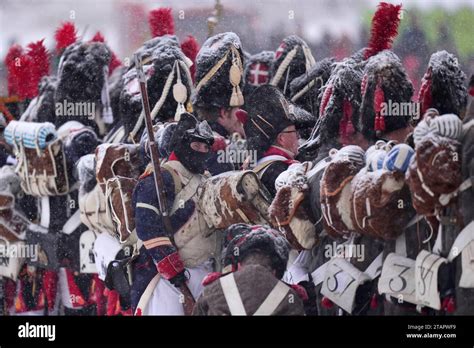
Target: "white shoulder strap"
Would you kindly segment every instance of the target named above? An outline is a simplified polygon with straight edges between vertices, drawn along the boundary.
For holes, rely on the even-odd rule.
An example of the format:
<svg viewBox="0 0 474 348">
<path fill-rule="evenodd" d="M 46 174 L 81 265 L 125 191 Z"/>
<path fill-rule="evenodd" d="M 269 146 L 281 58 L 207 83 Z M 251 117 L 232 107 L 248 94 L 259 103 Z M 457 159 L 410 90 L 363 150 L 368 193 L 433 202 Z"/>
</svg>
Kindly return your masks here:
<svg viewBox="0 0 474 348">
<path fill-rule="evenodd" d="M 278 281 L 277 283 L 270 293 L 254 314 L 256 316 L 262 315 L 266 316 L 271 315 L 286 296 L 290 290 L 290 288 L 282 282 Z"/>
<path fill-rule="evenodd" d="M 134 314 L 135 316 L 140 315 L 142 315 L 147 306 L 156 287 L 160 279 L 160 273 L 157 273 L 151 280 L 140 298 L 136 309 Z"/>
<path fill-rule="evenodd" d="M 247 315 L 239 292 L 237 287 L 233 273 L 231 273 L 228 275 L 220 278 L 220 283 L 228 306 L 230 311 L 231 315 Z"/>
</svg>

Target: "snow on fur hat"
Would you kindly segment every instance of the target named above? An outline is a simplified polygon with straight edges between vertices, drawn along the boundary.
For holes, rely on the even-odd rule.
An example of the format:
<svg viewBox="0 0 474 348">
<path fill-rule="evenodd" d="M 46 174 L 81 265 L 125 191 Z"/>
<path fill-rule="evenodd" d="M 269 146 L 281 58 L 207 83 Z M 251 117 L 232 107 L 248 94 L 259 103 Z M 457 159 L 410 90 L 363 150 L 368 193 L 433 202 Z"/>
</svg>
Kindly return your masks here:
<svg viewBox="0 0 474 348">
<path fill-rule="evenodd" d="M 267 226 L 260 226 L 258 227 L 254 227 L 251 232 L 246 235 L 237 247 L 239 248 L 240 258 L 242 260 L 246 258 L 246 256 L 257 250 L 264 252 L 271 258 L 273 268 L 277 271 L 277 278 L 281 279 L 285 271 L 289 256 L 290 246 L 284 235 L 280 232 Z"/>
<path fill-rule="evenodd" d="M 103 106 L 103 90 L 104 86 L 107 82 L 108 72 L 108 67 L 111 57 L 110 51 L 104 43 L 98 42 L 77 42 L 67 47 L 61 57 L 58 69 L 58 82 L 55 94 L 55 105 L 66 103 L 88 103 L 93 104 L 96 112 L 100 112 L 98 105 Z M 67 122 L 73 120 L 78 121 L 97 130 L 98 127 L 94 119 L 90 119 L 90 115 L 75 115 L 77 114 L 66 117 L 56 116 L 55 126 L 58 127 Z"/>
<path fill-rule="evenodd" d="M 240 39 L 234 32 L 228 32 L 215 35 L 207 39 L 201 48 L 196 58 L 195 91 L 192 98 L 193 107 L 204 108 L 212 107 L 219 108 L 238 107 L 244 105 L 244 98 L 242 92 L 244 82 L 242 78 L 243 72 L 243 53 Z"/>
<path fill-rule="evenodd" d="M 244 98 L 246 98 L 258 87 L 265 84 L 269 84 L 271 77 L 271 70 L 274 57 L 274 51 L 263 51 L 251 56 L 245 60 L 244 73 L 244 91 L 243 89 Z"/>
<path fill-rule="evenodd" d="M 316 64 L 308 71 L 293 80 L 290 85 L 290 100 L 313 114 L 318 118 L 319 112 L 319 104 L 320 100 L 318 96 L 322 87 L 325 85 L 331 74 L 335 62 L 334 58 L 326 58 L 316 63 Z"/>
<path fill-rule="evenodd" d="M 304 40 L 294 34 L 284 39 L 275 53 L 274 62 L 272 68 L 272 79 L 270 84 L 277 87 L 284 92 L 286 96 L 290 96 L 290 91 L 289 87 L 291 82 L 298 77 L 309 71 L 315 64 L 315 60 L 308 46 Z"/>
<path fill-rule="evenodd" d="M 369 140 L 373 140 L 381 136 L 385 133 L 391 132 L 408 126 L 411 119 L 414 115 L 407 114 L 393 115 L 388 117 L 384 116 L 382 111 L 384 106 L 391 102 L 397 105 L 410 102 L 413 94 L 413 87 L 403 67 L 399 58 L 392 52 L 387 49 L 368 59 L 364 72 L 364 76 L 362 80 L 361 87 L 362 100 L 361 104 L 359 126 L 362 133 Z M 404 108 L 398 108 L 403 111 Z"/>
<path fill-rule="evenodd" d="M 319 98 L 319 117 L 310 137 L 299 149 L 300 154 L 312 153 L 316 150 L 323 144 L 340 137 L 343 145 L 348 145 L 347 137 L 353 134 L 358 128 L 359 113 L 361 100 L 360 89 L 362 77 L 362 67 L 360 63 L 352 58 L 347 58 L 341 62 L 333 64 L 331 75 L 324 86 Z"/>
<path fill-rule="evenodd" d="M 280 232 L 268 226 L 257 225 L 252 227 L 250 232 L 246 231 L 242 234 L 237 235 L 229 244 L 227 248 L 226 255 L 230 253 L 234 264 L 243 260 L 254 252 L 258 251 L 264 253 L 270 257 L 273 269 L 275 269 L 277 278 L 281 279 L 285 271 L 289 256 L 290 246 L 284 235 Z"/>
<path fill-rule="evenodd" d="M 181 114 L 186 111 L 185 106 L 189 102 L 192 89 L 192 80 L 189 69 L 189 60 L 181 50 L 175 36 L 166 35 L 148 41 L 137 51 L 138 55 L 143 54 L 142 60 L 144 73 L 147 79 L 147 88 L 152 117 L 154 122 L 160 121 L 165 122 L 171 119 L 178 120 Z M 141 131 L 144 127 L 144 115 L 141 114 L 142 110 L 141 96 L 136 68 L 133 66 L 123 77 L 123 86 L 120 98 L 120 114 L 127 133 L 131 132 L 129 136 L 137 141 Z"/>
<path fill-rule="evenodd" d="M 457 59 L 454 55 L 442 50 L 431 55 L 427 70 L 422 80 L 422 86 L 419 93 L 419 101 L 421 104 L 421 115 L 430 108 L 434 108 L 438 110 L 440 114 L 453 113 L 460 116 L 466 105 L 467 99 L 467 91 L 465 86 L 466 80 L 466 76 L 460 67 Z"/>
<path fill-rule="evenodd" d="M 54 99 L 58 81 L 56 76 L 44 76 L 39 85 L 39 93 L 37 97 L 31 101 L 28 107 L 22 115 L 20 119 L 24 121 L 45 122 L 49 122 L 54 123 L 56 115 L 55 114 L 55 101 Z"/>
</svg>

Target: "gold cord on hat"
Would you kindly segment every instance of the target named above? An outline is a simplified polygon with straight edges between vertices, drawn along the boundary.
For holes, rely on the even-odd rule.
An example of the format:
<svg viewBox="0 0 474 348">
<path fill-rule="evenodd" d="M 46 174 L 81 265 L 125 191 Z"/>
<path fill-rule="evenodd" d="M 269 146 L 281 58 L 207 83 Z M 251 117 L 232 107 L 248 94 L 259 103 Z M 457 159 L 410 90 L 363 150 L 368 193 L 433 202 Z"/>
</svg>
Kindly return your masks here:
<svg viewBox="0 0 474 348">
<path fill-rule="evenodd" d="M 239 53 L 235 47 L 236 46 L 231 46 L 232 54 L 232 65 L 229 72 L 229 78 L 231 83 L 233 87 L 233 90 L 229 105 L 232 107 L 235 106 L 240 106 L 244 104 L 244 98 L 239 85 L 240 83 L 243 72 L 242 64 Z"/>
</svg>

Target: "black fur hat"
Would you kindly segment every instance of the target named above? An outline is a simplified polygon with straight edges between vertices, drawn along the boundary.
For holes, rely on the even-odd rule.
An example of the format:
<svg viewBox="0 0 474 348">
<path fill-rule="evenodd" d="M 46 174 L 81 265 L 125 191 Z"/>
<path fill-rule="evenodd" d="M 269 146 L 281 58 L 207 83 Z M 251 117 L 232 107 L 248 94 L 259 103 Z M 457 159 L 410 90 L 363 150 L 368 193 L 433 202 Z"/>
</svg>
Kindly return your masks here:
<svg viewBox="0 0 474 348">
<path fill-rule="evenodd" d="M 435 53 L 431 56 L 426 73 L 423 78 L 419 96 L 419 100 L 421 104 L 421 116 L 430 108 L 435 108 L 441 114 L 453 113 L 457 115 L 461 115 L 466 106 L 467 100 L 467 91 L 465 85 L 467 80 L 466 76 L 460 67 L 457 59 L 454 55 L 443 50 Z"/>
<path fill-rule="evenodd" d="M 58 70 L 58 82 L 54 98 L 56 104 L 73 103 L 89 103 L 94 106 L 95 113 L 102 111 L 102 103 L 101 98 L 105 80 L 108 73 L 108 66 L 111 58 L 111 53 L 107 46 L 101 42 L 78 42 L 67 47 L 60 59 Z M 59 116 L 56 112 L 56 118 L 55 125 L 58 127 L 69 121 L 75 120 L 93 128 L 97 131 L 98 127 L 95 121 L 88 115 L 75 115 Z M 103 72 L 105 67 L 107 69 L 107 73 Z"/>
<path fill-rule="evenodd" d="M 286 96 L 290 96 L 290 85 L 293 80 L 309 71 L 315 64 L 315 60 L 308 46 L 304 40 L 295 35 L 291 35 L 283 40 L 276 52 L 272 68 L 272 79 L 270 84 L 277 87 L 284 92 Z"/>
<path fill-rule="evenodd" d="M 234 32 L 227 32 L 218 34 L 207 39 L 201 48 L 196 59 L 195 90 L 192 99 L 193 106 L 197 108 L 225 108 L 242 106 L 244 102 L 242 91 L 244 81 L 242 77 L 244 60 L 241 42 L 239 37 Z"/>
<path fill-rule="evenodd" d="M 362 100 L 361 105 L 359 125 L 361 131 L 368 140 L 372 141 L 386 133 L 409 126 L 410 120 L 416 115 L 405 114 L 385 116 L 381 112 L 384 104 L 403 105 L 400 103 L 410 103 L 413 95 L 413 87 L 403 67 L 399 58 L 392 52 L 388 50 L 384 50 L 376 55 L 370 57 L 365 66 L 361 87 Z"/>
<path fill-rule="evenodd" d="M 251 56 L 245 61 L 244 72 L 244 88 L 243 92 L 244 96 L 244 99 L 248 98 L 255 89 L 261 85 L 268 84 L 271 79 L 271 70 L 274 57 L 275 53 L 272 51 L 263 51 L 259 53 Z"/>
<path fill-rule="evenodd" d="M 335 60 L 334 58 L 326 58 L 316 63 L 309 71 L 308 71 L 293 80 L 290 85 L 290 100 L 307 111 L 315 115 L 316 119 L 319 115 L 319 102 L 318 95 L 320 94 L 321 88 L 325 85 L 331 74 Z"/>
<path fill-rule="evenodd" d="M 348 144 L 347 137 L 360 130 L 359 125 L 359 116 L 361 100 L 361 95 L 362 65 L 352 58 L 347 58 L 341 62 L 333 64 L 331 75 L 324 86 L 318 98 L 319 117 L 308 140 L 299 148 L 299 157 L 307 159 L 314 158 L 319 148 L 322 144 L 338 142 L 339 138 L 342 142 L 342 146 Z"/>
<path fill-rule="evenodd" d="M 49 122 L 54 123 L 56 118 L 55 111 L 55 102 L 54 98 L 57 85 L 58 81 L 57 77 L 53 76 L 44 76 L 41 80 L 39 84 L 39 91 L 38 95 L 31 101 L 28 107 L 25 111 L 21 116 L 21 120 L 25 121 L 40 122 Z"/>
<path fill-rule="evenodd" d="M 189 69 L 189 60 L 183 53 L 177 43 L 176 37 L 168 35 L 151 40 L 154 45 L 148 42 L 136 52 L 142 52 L 145 56 L 141 61 L 147 64 L 142 67 L 147 78 L 147 88 L 151 112 L 161 98 L 161 105 L 152 121 L 156 122 L 163 122 L 174 119 L 185 111 L 184 107 L 189 102 L 192 88 L 192 81 Z M 144 127 L 144 119 L 140 116 L 142 109 L 141 95 L 136 70 L 134 66 L 123 76 L 123 86 L 120 97 L 120 114 L 126 133 L 131 135 L 137 142 Z M 175 86 L 180 85 L 178 79 L 184 87 L 182 95 L 175 95 Z M 179 104 L 176 98 L 180 100 Z"/>
<path fill-rule="evenodd" d="M 237 235 L 229 244 L 226 249 L 225 260 L 230 260 L 235 264 L 242 261 L 247 257 L 253 253 L 258 252 L 265 254 L 270 258 L 273 270 L 276 270 L 276 276 L 279 280 L 283 277 L 289 257 L 290 246 L 286 238 L 278 231 L 267 226 L 260 226 L 259 225 L 251 227 L 251 231 L 244 230 L 243 233 Z"/>
</svg>

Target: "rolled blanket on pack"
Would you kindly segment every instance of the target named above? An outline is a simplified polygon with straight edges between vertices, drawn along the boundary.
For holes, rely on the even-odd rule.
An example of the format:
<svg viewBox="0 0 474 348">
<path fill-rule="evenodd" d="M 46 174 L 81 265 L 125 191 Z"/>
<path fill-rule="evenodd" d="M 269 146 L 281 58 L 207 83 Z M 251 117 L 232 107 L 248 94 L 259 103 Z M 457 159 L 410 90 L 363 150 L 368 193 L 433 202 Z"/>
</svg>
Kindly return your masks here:
<svg viewBox="0 0 474 348">
<path fill-rule="evenodd" d="M 13 146 L 17 144 L 22 143 L 24 147 L 33 149 L 37 148 L 44 149 L 52 141 L 57 138 L 57 135 L 55 127 L 52 123 L 47 122 L 43 123 L 39 123 L 18 121 L 11 121 L 5 129 L 4 134 L 7 143 Z"/>
</svg>

